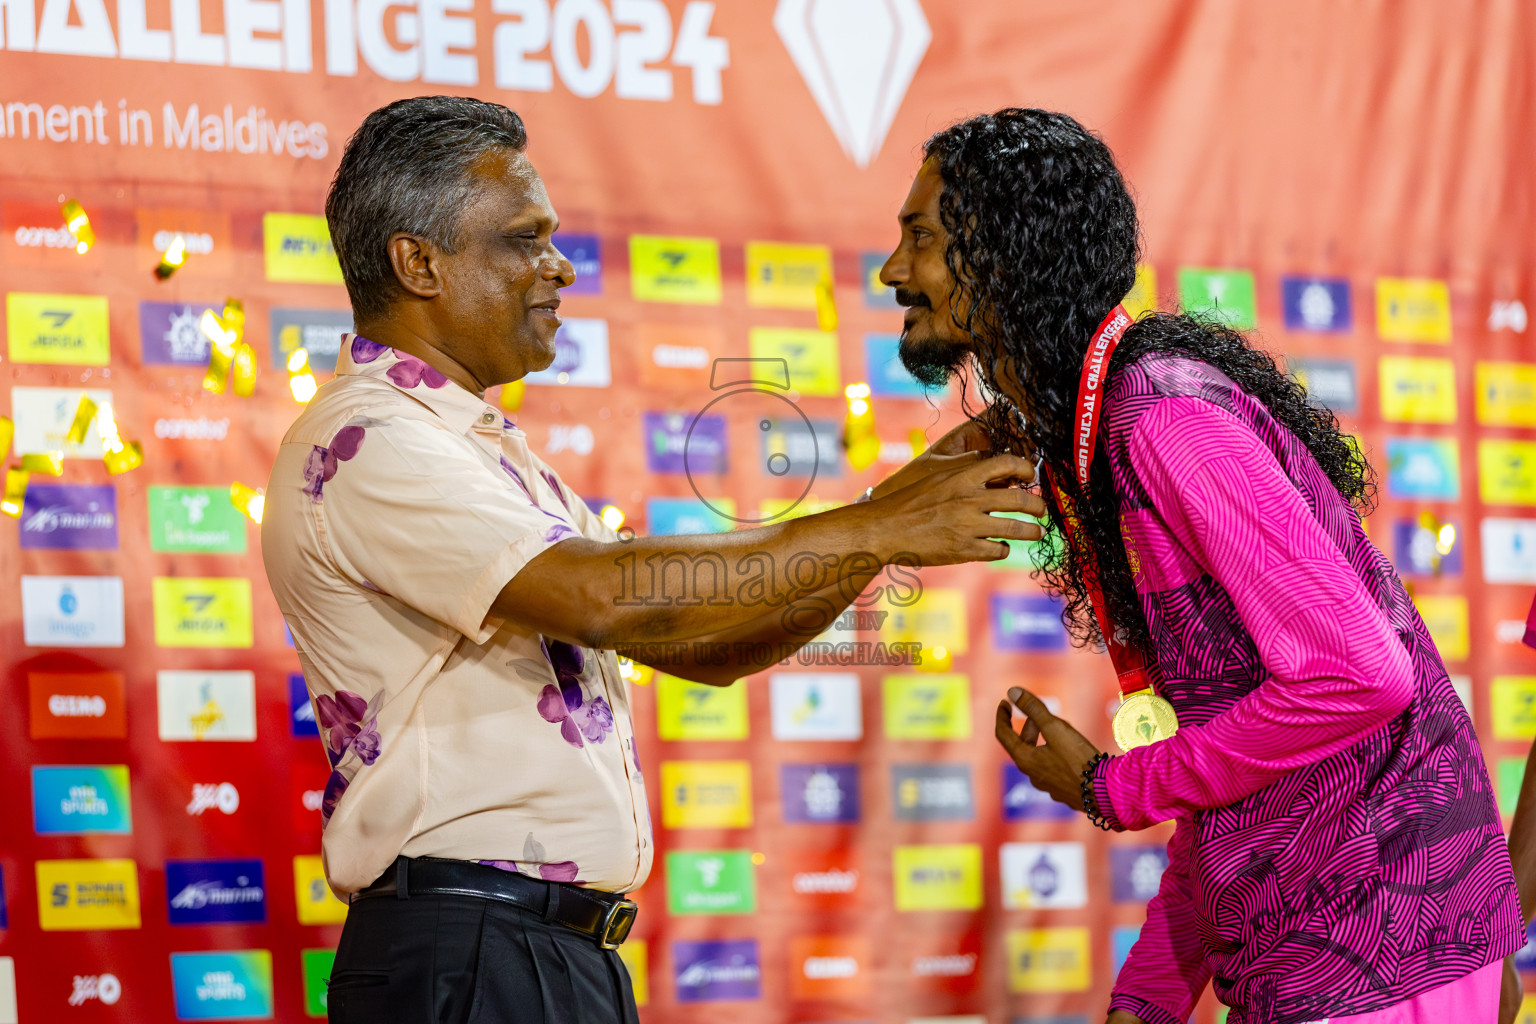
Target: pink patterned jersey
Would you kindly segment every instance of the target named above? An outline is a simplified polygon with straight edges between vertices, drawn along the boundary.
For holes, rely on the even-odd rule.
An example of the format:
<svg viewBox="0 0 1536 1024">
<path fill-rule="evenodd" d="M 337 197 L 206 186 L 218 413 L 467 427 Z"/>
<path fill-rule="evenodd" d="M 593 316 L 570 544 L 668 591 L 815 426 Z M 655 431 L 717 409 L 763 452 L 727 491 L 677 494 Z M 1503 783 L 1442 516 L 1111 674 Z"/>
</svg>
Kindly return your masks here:
<svg viewBox="0 0 1536 1024">
<path fill-rule="evenodd" d="M 1495 802 L 1473 726 L 1400 579 L 1303 444 L 1220 371 L 1188 358 L 1157 353 L 1119 370 L 1106 391 L 1103 434 L 1122 510 L 1121 526 L 1153 643 L 1153 679 L 1177 711 L 1181 729 L 1171 739 L 1102 761 L 1093 783 L 1101 807 L 1116 826 L 1136 830 L 1175 818 L 1167 871 L 1138 940 L 1117 979 L 1111 1007 L 1127 1010 L 1151 1024 L 1183 1024 L 1208 980 L 1231 1010 L 1229 1024 L 1290 1024 L 1380 1009 L 1455 980 L 1518 949 L 1524 940 L 1513 875 Z"/>
</svg>

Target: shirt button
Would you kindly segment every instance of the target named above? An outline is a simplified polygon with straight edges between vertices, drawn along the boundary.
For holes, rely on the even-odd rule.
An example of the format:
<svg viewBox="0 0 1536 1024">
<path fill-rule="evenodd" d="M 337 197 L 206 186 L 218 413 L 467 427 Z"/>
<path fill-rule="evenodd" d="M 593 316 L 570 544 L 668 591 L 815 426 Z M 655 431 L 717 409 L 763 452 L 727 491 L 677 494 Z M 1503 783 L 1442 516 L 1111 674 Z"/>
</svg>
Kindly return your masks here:
<svg viewBox="0 0 1536 1024">
<path fill-rule="evenodd" d="M 482 415 L 481 419 L 482 423 L 489 425 L 495 423 L 498 418 L 496 414 L 490 411 L 486 411 Z"/>
</svg>

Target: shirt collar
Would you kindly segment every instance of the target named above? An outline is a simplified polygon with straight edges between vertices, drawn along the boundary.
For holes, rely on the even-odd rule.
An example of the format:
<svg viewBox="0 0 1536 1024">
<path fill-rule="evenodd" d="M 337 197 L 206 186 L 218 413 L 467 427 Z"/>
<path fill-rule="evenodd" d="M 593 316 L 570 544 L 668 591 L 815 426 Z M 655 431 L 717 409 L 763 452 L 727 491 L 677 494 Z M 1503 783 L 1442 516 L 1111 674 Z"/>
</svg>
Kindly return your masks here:
<svg viewBox="0 0 1536 1024">
<path fill-rule="evenodd" d="M 456 430 L 465 433 L 473 431 L 500 434 L 503 428 L 513 429 L 513 424 L 495 408 L 416 357 L 348 332 L 342 335 L 336 370 L 337 376 L 356 375 L 382 380 L 426 406 Z"/>
</svg>

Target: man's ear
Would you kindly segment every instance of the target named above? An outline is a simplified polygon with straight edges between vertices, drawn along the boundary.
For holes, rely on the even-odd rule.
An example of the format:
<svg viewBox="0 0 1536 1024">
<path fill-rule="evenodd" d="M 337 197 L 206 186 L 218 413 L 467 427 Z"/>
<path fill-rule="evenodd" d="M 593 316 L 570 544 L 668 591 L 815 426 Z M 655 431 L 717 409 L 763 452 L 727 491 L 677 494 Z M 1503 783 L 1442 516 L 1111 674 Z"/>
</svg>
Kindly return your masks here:
<svg viewBox="0 0 1536 1024">
<path fill-rule="evenodd" d="M 397 232 L 390 237 L 387 244 L 387 250 L 394 275 L 401 288 L 409 294 L 421 298 L 433 298 L 441 293 L 443 283 L 439 275 L 438 250 L 427 240 L 402 232 Z"/>
</svg>

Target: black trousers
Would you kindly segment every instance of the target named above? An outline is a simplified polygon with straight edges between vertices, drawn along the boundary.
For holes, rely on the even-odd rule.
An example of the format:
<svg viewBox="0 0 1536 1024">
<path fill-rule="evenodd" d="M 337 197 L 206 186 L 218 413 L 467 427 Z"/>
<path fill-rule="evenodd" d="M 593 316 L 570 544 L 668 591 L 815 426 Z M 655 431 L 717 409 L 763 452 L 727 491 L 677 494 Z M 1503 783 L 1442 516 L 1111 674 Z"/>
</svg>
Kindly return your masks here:
<svg viewBox="0 0 1536 1024">
<path fill-rule="evenodd" d="M 592 938 L 509 904 L 474 897 L 413 895 L 409 899 L 371 898 L 350 905 L 328 987 L 328 1020 L 334 1024 L 639 1024 L 629 976 L 617 952 L 601 950 Z"/>
</svg>

